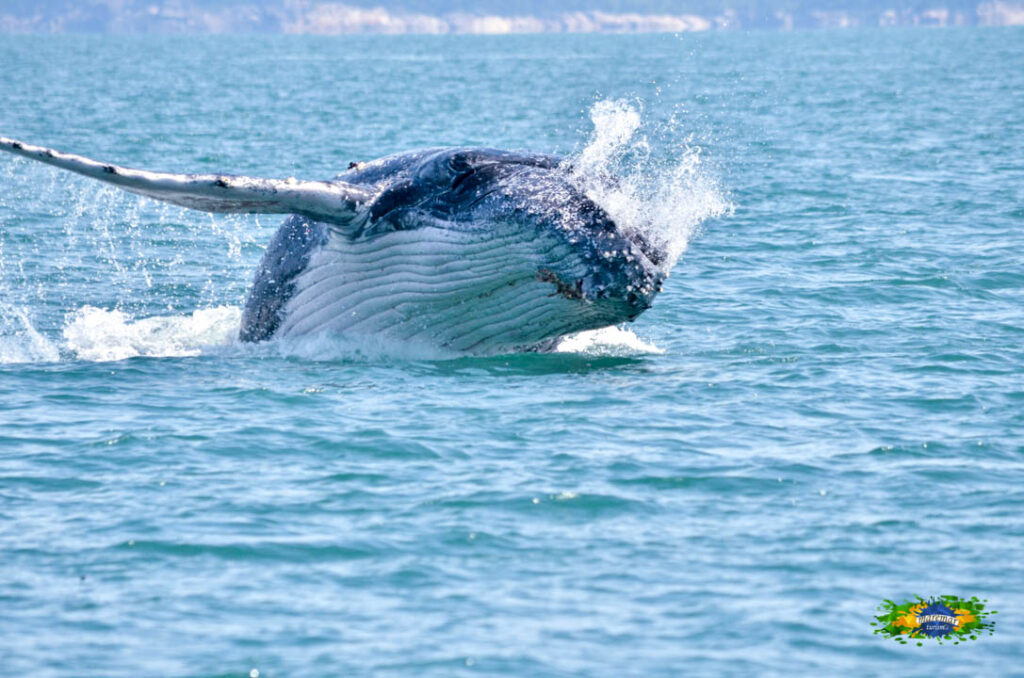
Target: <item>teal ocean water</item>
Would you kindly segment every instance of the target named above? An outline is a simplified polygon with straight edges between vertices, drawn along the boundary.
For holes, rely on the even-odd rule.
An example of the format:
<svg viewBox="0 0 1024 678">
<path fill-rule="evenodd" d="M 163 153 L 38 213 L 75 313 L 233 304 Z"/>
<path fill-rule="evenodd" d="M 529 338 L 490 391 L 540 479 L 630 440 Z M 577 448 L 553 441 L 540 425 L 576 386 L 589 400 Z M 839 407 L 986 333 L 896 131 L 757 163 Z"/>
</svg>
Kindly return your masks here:
<svg viewBox="0 0 1024 678">
<path fill-rule="evenodd" d="M 0 671 L 12 676 L 498 676 L 858 675 L 1009 674 L 1024 661 L 1024 114 L 1024 31 L 964 30 L 605 36 L 277 38 L 5 37 L 0 42 L 0 134 L 121 164 L 152 169 L 326 178 L 358 161 L 422 146 L 476 144 L 578 155 L 622 175 L 635 197 L 624 209 L 669 231 L 683 255 L 653 308 L 630 327 L 574 338 L 557 353 L 438 360 L 400 347 L 323 340 L 242 347 L 232 341 L 247 283 L 279 219 L 272 216 L 211 216 L 145 201 L 13 156 L 0 158 Z M 979 596 L 1000 612 L 995 634 L 962 645 L 903 646 L 871 634 L 876 605 L 915 594 Z"/>
</svg>

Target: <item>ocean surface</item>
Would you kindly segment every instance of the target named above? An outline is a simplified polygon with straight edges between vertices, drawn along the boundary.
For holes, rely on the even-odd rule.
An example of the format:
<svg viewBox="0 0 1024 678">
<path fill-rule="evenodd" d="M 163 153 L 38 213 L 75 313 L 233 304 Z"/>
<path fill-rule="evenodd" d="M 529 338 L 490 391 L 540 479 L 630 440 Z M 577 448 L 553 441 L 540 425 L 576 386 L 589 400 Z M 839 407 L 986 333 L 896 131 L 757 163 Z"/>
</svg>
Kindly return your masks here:
<svg viewBox="0 0 1024 678">
<path fill-rule="evenodd" d="M 244 347 L 233 341 L 247 284 L 278 217 L 212 216 L 146 201 L 14 156 L 0 158 L 0 674 L 7 676 L 568 676 L 1012 674 L 1021 670 L 1024 648 L 1024 33 L 1016 28 L 683 35 L 451 37 L 3 37 L 0 41 L 0 134 L 120 164 L 148 169 L 327 178 L 356 161 L 423 146 L 473 144 L 563 153 L 620 175 L 631 193 L 619 213 L 667 233 L 682 256 L 653 308 L 632 325 L 571 338 L 555 354 L 439 359 L 399 345 L 332 338 Z M 916 594 L 978 596 L 999 612 L 995 633 L 958 645 L 902 645 L 872 634 L 877 605 Z"/>
</svg>

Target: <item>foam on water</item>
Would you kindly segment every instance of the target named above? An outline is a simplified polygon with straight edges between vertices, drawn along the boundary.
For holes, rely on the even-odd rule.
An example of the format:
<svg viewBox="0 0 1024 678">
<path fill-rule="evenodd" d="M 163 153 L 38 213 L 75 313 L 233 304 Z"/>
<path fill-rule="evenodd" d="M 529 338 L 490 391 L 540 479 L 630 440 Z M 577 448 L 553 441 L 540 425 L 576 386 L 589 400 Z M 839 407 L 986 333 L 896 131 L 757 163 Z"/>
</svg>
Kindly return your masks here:
<svg viewBox="0 0 1024 678">
<path fill-rule="evenodd" d="M 556 351 L 560 353 L 574 353 L 599 356 L 607 356 L 622 357 L 649 354 L 663 354 L 664 350 L 638 336 L 631 330 L 616 326 L 612 326 L 595 330 L 587 331 L 567 336 L 558 344 Z"/>
<path fill-rule="evenodd" d="M 0 341 L 0 363 L 27 362 L 53 362 L 61 359 L 62 354 L 78 360 L 104 362 L 139 357 L 184 357 L 236 351 L 250 355 L 293 357 L 311 360 L 372 360 L 384 358 L 406 360 L 445 360 L 461 356 L 428 344 L 402 341 L 384 341 L 377 337 L 346 337 L 324 334 L 277 340 L 254 345 L 240 344 L 237 340 L 241 311 L 239 307 L 227 306 L 201 309 L 185 314 L 135 318 L 125 312 L 85 306 L 72 313 L 62 331 L 63 341 L 59 347 L 39 333 L 23 311 L 13 314 L 20 324 L 20 332 L 12 332 L 9 323 Z M 609 327 L 569 335 L 558 344 L 555 352 L 605 356 L 625 356 L 664 353 L 660 348 L 642 339 L 630 330 L 619 327 Z"/>
<path fill-rule="evenodd" d="M 602 100 L 593 105 L 589 113 L 594 129 L 586 146 L 567 160 L 567 164 L 589 197 L 604 209 L 620 227 L 639 232 L 666 250 L 668 255 L 662 266 L 667 275 L 684 252 L 699 225 L 708 219 L 724 215 L 732 209 L 716 180 L 703 164 L 700 149 L 688 135 L 680 140 L 682 124 L 675 116 L 663 124 L 645 120 L 641 104 L 622 100 Z"/>
<path fill-rule="evenodd" d="M 86 306 L 75 312 L 63 329 L 62 333 L 67 350 L 80 359 L 94 361 L 121 360 L 138 356 L 161 357 L 199 356 L 205 349 L 232 344 L 236 340 L 241 314 L 239 307 L 225 306 L 197 310 L 189 314 L 151 317 L 135 319 L 120 310 L 107 310 Z"/>
<path fill-rule="evenodd" d="M 245 345 L 237 341 L 242 309 L 234 306 L 221 306 L 196 310 L 190 313 L 136 318 L 121 310 L 85 306 L 70 314 L 61 332 L 61 341 L 52 341 L 38 331 L 24 308 L 0 307 L 0 364 L 56 362 L 65 359 L 101 362 L 123 360 L 136 357 L 186 357 L 213 353 L 236 352 L 257 356 L 295 357 L 310 360 L 446 360 L 461 356 L 427 344 L 382 340 L 377 337 L 342 337 L 324 334 Z M 662 349 L 638 337 L 633 331 L 620 327 L 608 327 L 567 336 L 558 345 L 555 352 L 600 356 L 628 356 L 663 353 Z"/>
</svg>

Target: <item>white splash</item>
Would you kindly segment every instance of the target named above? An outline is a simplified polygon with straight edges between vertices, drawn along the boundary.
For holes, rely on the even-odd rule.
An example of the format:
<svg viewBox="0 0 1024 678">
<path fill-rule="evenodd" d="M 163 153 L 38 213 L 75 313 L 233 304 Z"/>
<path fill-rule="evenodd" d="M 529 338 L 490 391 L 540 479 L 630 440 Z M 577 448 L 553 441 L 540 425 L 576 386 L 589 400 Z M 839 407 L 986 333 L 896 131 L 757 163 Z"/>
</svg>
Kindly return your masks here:
<svg viewBox="0 0 1024 678">
<path fill-rule="evenodd" d="M 156 316 L 137 320 L 119 310 L 107 310 L 86 306 L 75 312 L 62 331 L 66 348 L 80 359 L 95 361 L 114 361 L 138 356 L 161 357 L 199 356 L 204 349 L 231 344 L 236 340 L 241 316 L 240 309 L 231 305 L 197 310 L 186 315 Z"/>
<path fill-rule="evenodd" d="M 705 220 L 724 215 L 732 209 L 714 178 L 703 165 L 700 147 L 695 144 L 692 137 L 677 139 L 680 122 L 674 117 L 666 123 L 646 128 L 641 104 L 622 100 L 606 100 L 595 103 L 589 112 L 594 128 L 587 146 L 566 162 L 585 192 L 623 228 L 639 232 L 667 250 L 668 256 L 662 267 L 667 274 L 683 254 L 698 226 Z"/>
<path fill-rule="evenodd" d="M 629 143 L 642 124 L 641 112 L 623 100 L 610 101 L 606 100 L 593 104 L 589 115 L 595 128 L 587 145 L 579 154 L 574 164 L 581 176 L 595 177 L 609 170 L 612 164 L 621 160 L 628 148 Z"/>
<path fill-rule="evenodd" d="M 0 305 L 0 364 L 22 363 L 54 362 L 60 359 L 59 349 L 36 329 L 25 309 L 6 305 Z"/>
<path fill-rule="evenodd" d="M 645 341 L 639 337 L 631 330 L 616 326 L 602 328 L 578 333 L 568 336 L 561 340 L 556 349 L 557 353 L 576 353 L 590 355 L 624 357 L 649 354 L 663 354 L 664 351 L 652 343 Z"/>
</svg>

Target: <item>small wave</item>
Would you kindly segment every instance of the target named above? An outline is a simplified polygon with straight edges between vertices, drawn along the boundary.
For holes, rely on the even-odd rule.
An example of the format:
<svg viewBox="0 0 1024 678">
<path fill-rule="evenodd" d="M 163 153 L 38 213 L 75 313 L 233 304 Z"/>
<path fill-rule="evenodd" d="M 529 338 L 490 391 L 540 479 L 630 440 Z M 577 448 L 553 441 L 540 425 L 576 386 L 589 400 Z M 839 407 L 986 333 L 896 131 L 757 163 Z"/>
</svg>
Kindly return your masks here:
<svg viewBox="0 0 1024 678">
<path fill-rule="evenodd" d="M 95 361 L 115 361 L 139 356 L 158 357 L 179 357 L 200 355 L 204 349 L 231 344 L 236 341 L 241 315 L 240 308 L 229 306 L 201 309 L 185 315 L 155 316 L 136 320 L 120 310 L 107 310 L 86 306 L 75 312 L 62 331 L 66 348 L 80 359 Z"/>
<path fill-rule="evenodd" d="M 685 251 L 692 237 L 702 222 L 728 213 L 734 208 L 726 199 L 716 180 L 704 165 L 701 148 L 689 136 L 681 138 L 681 121 L 674 117 L 665 123 L 646 123 L 641 105 L 624 100 L 604 100 L 593 104 L 590 114 L 594 129 L 586 146 L 568 159 L 568 165 L 588 196 L 604 209 L 620 227 L 638 232 L 665 249 L 668 255 L 663 265 L 664 273 L 668 273 Z"/>
</svg>

